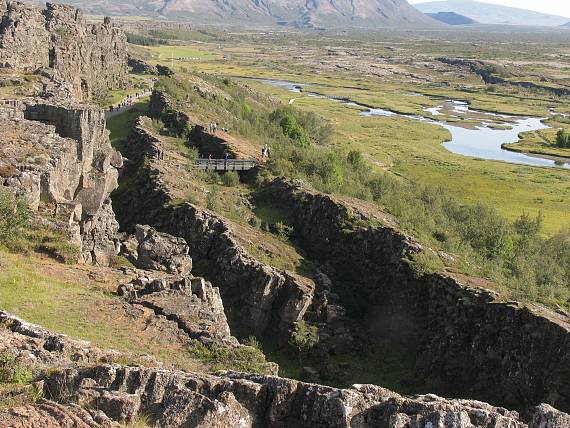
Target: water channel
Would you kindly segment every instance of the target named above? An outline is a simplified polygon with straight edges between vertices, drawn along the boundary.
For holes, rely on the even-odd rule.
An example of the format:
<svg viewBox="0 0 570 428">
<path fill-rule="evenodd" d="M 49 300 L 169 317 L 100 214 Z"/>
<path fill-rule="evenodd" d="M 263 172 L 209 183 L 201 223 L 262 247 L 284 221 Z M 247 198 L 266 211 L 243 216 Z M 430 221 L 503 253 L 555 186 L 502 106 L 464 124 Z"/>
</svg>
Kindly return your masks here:
<svg viewBox="0 0 570 428">
<path fill-rule="evenodd" d="M 474 110 L 465 101 L 445 100 L 437 107 L 425 108 L 426 116 L 406 115 L 383 109 L 371 108 L 345 98 L 340 99 L 304 90 L 304 86 L 310 88 L 311 84 L 304 84 L 281 80 L 261 79 L 263 83 L 295 93 L 302 93 L 312 97 L 326 98 L 334 102 L 339 102 L 351 108 L 357 108 L 361 110 L 360 114 L 364 116 L 376 116 L 412 119 L 443 127 L 451 133 L 451 140 L 443 144 L 446 149 L 457 154 L 479 158 L 533 166 L 554 167 L 570 169 L 570 161 L 549 159 L 544 157 L 514 152 L 503 149 L 501 145 L 519 141 L 519 133 L 550 128 L 542 122 L 542 118 L 532 117 L 518 117 Z M 434 120 L 438 116 L 445 120 Z"/>
</svg>

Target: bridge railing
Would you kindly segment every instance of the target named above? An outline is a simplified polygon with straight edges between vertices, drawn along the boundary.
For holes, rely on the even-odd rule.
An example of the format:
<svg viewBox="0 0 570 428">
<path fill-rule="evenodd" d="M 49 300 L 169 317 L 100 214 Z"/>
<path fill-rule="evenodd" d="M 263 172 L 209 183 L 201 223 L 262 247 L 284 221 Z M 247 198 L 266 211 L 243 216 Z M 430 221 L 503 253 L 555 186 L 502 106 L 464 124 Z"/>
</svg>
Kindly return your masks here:
<svg viewBox="0 0 570 428">
<path fill-rule="evenodd" d="M 202 170 L 230 171 L 246 171 L 251 169 L 257 166 L 257 161 L 253 160 L 241 160 L 231 159 L 227 160 L 221 159 L 196 159 L 194 162 L 194 168 Z"/>
</svg>

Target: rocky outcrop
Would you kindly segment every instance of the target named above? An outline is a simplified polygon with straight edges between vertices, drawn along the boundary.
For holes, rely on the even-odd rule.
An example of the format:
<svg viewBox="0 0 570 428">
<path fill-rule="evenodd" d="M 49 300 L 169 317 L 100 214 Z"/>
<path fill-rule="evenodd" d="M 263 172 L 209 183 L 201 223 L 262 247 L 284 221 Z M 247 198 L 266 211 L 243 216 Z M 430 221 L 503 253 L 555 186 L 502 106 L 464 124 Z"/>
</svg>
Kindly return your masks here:
<svg viewBox="0 0 570 428">
<path fill-rule="evenodd" d="M 45 218 L 56 223 L 68 232 L 71 241 L 80 245 L 84 262 L 106 264 L 116 253 L 116 236 L 118 229 L 109 197 L 110 192 L 117 187 L 118 168 L 122 167 L 122 157 L 110 145 L 103 112 L 91 107 L 70 102 L 56 104 L 35 100 L 24 101 L 20 118 L 0 122 L 0 127 L 4 129 L 1 151 L 5 172 L 0 179 L 0 184 L 25 198 L 30 208 L 37 211 L 40 205 Z"/>
<path fill-rule="evenodd" d="M 141 358 L 128 367 L 112 363 L 129 356 L 112 351 L 101 350 L 86 342 L 79 342 L 27 323 L 0 312 L 0 352 L 12 355 L 18 363 L 33 370 L 35 385 L 46 399 L 35 403 L 0 410 L 0 426 L 28 427 L 32 426 L 107 427 L 134 423 L 141 417 L 146 417 L 156 426 L 165 428 L 192 427 L 358 427 L 412 428 L 417 427 L 472 428 L 566 428 L 570 416 L 544 404 L 533 409 L 528 420 L 521 418 L 517 412 L 471 400 L 449 400 L 434 395 L 404 396 L 374 385 L 356 385 L 345 390 L 270 376 L 231 372 L 224 372 L 215 376 L 161 369 L 152 358 Z"/>
<path fill-rule="evenodd" d="M 145 269 L 165 271 L 172 274 L 176 274 L 184 276 L 190 273 L 192 269 L 192 260 L 189 254 L 189 248 L 183 238 L 176 238 L 170 235 L 158 232 L 149 226 L 136 225 L 135 229 L 135 238 L 138 244 L 136 248 L 136 255 L 131 255 L 131 260 L 140 268 Z"/>
<path fill-rule="evenodd" d="M 134 162 L 138 162 L 139 168 L 136 173 L 136 183 L 129 188 L 129 194 L 122 193 L 118 208 L 121 223 L 125 227 L 148 223 L 158 230 L 185 239 L 196 264 L 200 264 L 204 275 L 220 288 L 232 331 L 239 337 L 254 335 L 261 337 L 265 334 L 278 331 L 282 340 L 287 341 L 292 326 L 302 318 L 312 300 L 314 285 L 288 272 L 282 271 L 261 263 L 251 257 L 232 235 L 231 225 L 227 221 L 208 210 L 187 203 L 173 204 L 174 199 L 162 184 L 159 173 L 148 163 L 142 162 L 141 154 L 153 154 L 159 149 L 160 141 L 147 132 L 139 121 L 131 137 L 129 146 L 131 151 L 127 156 Z"/>
<path fill-rule="evenodd" d="M 570 410 L 570 327 L 563 317 L 540 308 L 530 308 L 515 302 L 502 302 L 495 293 L 468 285 L 468 280 L 445 274 L 415 276 L 404 259 L 424 250 L 415 240 L 399 231 L 394 224 L 371 216 L 357 205 L 306 189 L 302 184 L 278 179 L 267 192 L 273 201 L 289 213 L 296 237 L 306 252 L 324 266 L 344 304 L 356 301 L 360 312 L 367 310 L 382 316 L 383 328 L 375 340 L 388 340 L 396 344 L 406 342 L 401 351 L 416 355 L 415 379 L 432 386 L 430 390 L 452 396 L 472 397 L 526 411 L 543 401 L 563 410 Z"/>
<path fill-rule="evenodd" d="M 135 73 L 153 75 L 158 75 L 158 70 L 156 66 L 153 66 L 137 58 L 129 57 L 128 60 L 128 66 L 131 67 L 132 71 Z"/>
<path fill-rule="evenodd" d="M 126 38 L 121 30 L 113 26 L 107 18 L 103 24 L 87 24 L 82 12 L 72 7 L 48 3 L 45 10 L 18 2 L 3 2 L 0 6 L 0 12 L 3 16 L 0 25 L 0 67 L 23 71 L 33 72 L 43 68 L 50 68 L 57 71 L 59 77 L 71 85 L 74 98 L 81 100 L 89 100 L 92 94 L 110 88 L 114 89 L 124 86 L 127 76 L 127 61 Z"/>
<path fill-rule="evenodd" d="M 506 71 L 498 66 L 479 60 L 442 57 L 436 59 L 445 64 L 464 69 L 477 75 L 487 84 L 502 84 L 549 92 L 559 96 L 566 96 L 570 95 L 570 89 L 553 85 L 554 86 L 543 85 L 532 82 L 527 82 L 503 77 Z"/>
<path fill-rule="evenodd" d="M 160 366 L 160 362 L 149 356 L 132 356 L 113 350 L 103 350 L 85 341 L 74 340 L 64 335 L 55 333 L 42 327 L 28 323 L 7 313 L 0 311 L 0 354 L 8 354 L 16 357 L 19 363 L 37 373 L 44 371 L 51 368 L 69 366 L 70 364 L 91 365 L 127 360 L 143 362 L 148 366 Z"/>
<path fill-rule="evenodd" d="M 257 426 L 272 427 L 397 427 L 494 428 L 506 427 L 515 428 L 540 427 L 540 425 L 528 425 L 522 421 L 517 413 L 476 401 L 460 400 L 447 400 L 433 395 L 405 397 L 383 388 L 370 385 L 357 385 L 349 389 L 339 389 L 304 383 L 276 377 L 251 375 L 231 372 L 218 377 L 135 367 L 101 366 L 93 368 L 64 370 L 52 376 L 46 383 L 46 393 L 54 399 L 64 398 L 82 407 L 98 409 L 113 420 L 132 422 L 138 414 L 154 414 L 156 427 L 223 427 L 230 426 L 253 427 Z M 550 420 L 551 426 L 562 426 L 568 416 L 540 406 L 534 418 L 538 421 Z"/>
<path fill-rule="evenodd" d="M 240 345 L 231 335 L 219 290 L 210 283 L 201 278 L 196 278 L 190 275 L 182 276 L 158 276 L 152 272 L 146 272 L 128 283 L 119 285 L 118 294 L 125 297 L 131 304 L 143 306 L 152 310 L 158 315 L 174 322 L 189 338 L 198 340 L 207 345 L 214 343 L 235 347 Z"/>
</svg>

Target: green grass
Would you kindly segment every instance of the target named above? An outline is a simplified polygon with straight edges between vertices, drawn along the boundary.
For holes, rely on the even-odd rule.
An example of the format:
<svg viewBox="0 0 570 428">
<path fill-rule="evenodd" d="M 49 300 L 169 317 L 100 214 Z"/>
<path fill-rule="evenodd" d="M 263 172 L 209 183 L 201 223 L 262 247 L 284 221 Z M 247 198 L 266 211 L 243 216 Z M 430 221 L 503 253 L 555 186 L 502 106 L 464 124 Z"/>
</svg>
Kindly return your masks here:
<svg viewBox="0 0 570 428">
<path fill-rule="evenodd" d="M 40 259 L 33 255 L 25 257 L 0 251 L 0 309 L 55 332 L 64 334 L 76 339 L 86 340 L 104 349 L 114 349 L 124 352 L 131 353 L 135 356 L 150 353 L 165 362 L 181 367 L 197 368 L 196 361 L 182 354 L 175 354 L 159 345 L 144 339 L 136 326 L 125 318 L 120 317 L 122 303 L 119 298 L 109 293 L 107 289 L 93 283 L 80 283 L 73 281 L 55 278 L 76 278 L 81 271 L 75 271 L 73 267 L 69 267 Z M 45 271 L 51 271 L 53 275 L 47 275 Z"/>
<path fill-rule="evenodd" d="M 111 143 L 114 148 L 120 150 L 122 146 L 121 145 L 127 138 L 131 132 L 133 126 L 139 116 L 147 114 L 148 110 L 148 98 L 142 98 L 137 101 L 131 109 L 113 117 L 107 121 L 107 128 L 110 132 Z"/>
<path fill-rule="evenodd" d="M 145 47 L 151 54 L 152 58 L 160 62 L 169 62 L 173 57 L 178 64 L 177 58 L 208 60 L 221 58 L 220 56 L 208 51 L 203 50 L 197 47 L 187 46 L 188 45 L 180 46 L 163 45 L 159 46 Z"/>
</svg>

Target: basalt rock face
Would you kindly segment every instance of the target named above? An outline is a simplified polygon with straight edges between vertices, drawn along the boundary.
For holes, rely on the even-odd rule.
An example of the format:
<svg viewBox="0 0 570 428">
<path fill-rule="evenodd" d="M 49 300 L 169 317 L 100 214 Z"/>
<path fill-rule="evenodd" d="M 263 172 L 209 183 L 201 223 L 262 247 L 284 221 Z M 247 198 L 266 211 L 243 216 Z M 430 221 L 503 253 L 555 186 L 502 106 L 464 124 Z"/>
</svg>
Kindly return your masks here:
<svg viewBox="0 0 570 428">
<path fill-rule="evenodd" d="M 81 100 L 89 100 L 92 93 L 108 88 L 119 88 L 125 83 L 127 76 L 127 61 L 126 38 L 123 32 L 111 24 L 109 20 L 99 25 L 87 24 L 81 11 L 72 7 L 48 3 L 45 10 L 18 2 L 2 1 L 0 5 L 0 13 L 3 17 L 0 26 L 0 67 L 9 68 L 20 71 L 36 72 L 38 69 L 49 68 L 56 70 L 61 78 L 71 85 L 74 98 Z"/>
<path fill-rule="evenodd" d="M 383 315 L 386 324 L 394 326 L 383 331 L 396 342 L 410 330 L 408 351 L 416 355 L 416 377 L 446 395 L 475 398 L 530 412 L 534 405 L 545 402 L 563 410 L 570 410 L 570 327 L 563 317 L 543 309 L 525 307 L 514 302 L 502 303 L 493 292 L 471 287 L 459 278 L 440 274 L 416 277 L 402 258 L 424 249 L 411 238 L 397 231 L 393 225 L 375 225 L 365 213 L 343 201 L 308 190 L 300 184 L 279 179 L 267 193 L 290 213 L 297 237 L 306 251 L 326 266 L 328 275 L 337 283 L 349 284 L 350 294 L 370 310 Z M 347 272 L 342 266 L 350 266 Z"/>
<path fill-rule="evenodd" d="M 32 210 L 40 212 L 41 219 L 47 227 L 67 233 L 71 242 L 81 247 L 81 261 L 107 265 L 116 254 L 118 225 L 115 219 L 109 195 L 118 185 L 118 169 L 123 166 L 122 156 L 111 147 L 104 114 L 99 108 L 82 103 L 98 91 L 122 86 L 127 76 L 126 37 L 107 20 L 101 25 L 87 25 L 80 11 L 72 7 L 50 4 L 44 10 L 21 3 L 0 1 L 0 67 L 10 69 L 11 73 L 35 73 L 33 90 L 27 96 L 1 101 L 0 106 L 0 138 L 2 159 L 0 163 L 0 185 L 25 198 Z"/>
<path fill-rule="evenodd" d="M 232 233 L 231 226 L 227 221 L 210 211 L 188 203 L 172 204 L 174 199 L 162 183 L 158 171 L 154 170 L 151 161 L 149 166 L 140 162 L 136 184 L 131 186 L 129 194 L 121 194 L 119 209 L 122 227 L 133 227 L 137 224 L 149 224 L 158 230 L 184 239 L 190 248 L 190 252 L 196 264 L 200 263 L 206 267 L 207 278 L 219 287 L 221 292 L 232 331 L 239 337 L 253 335 L 260 337 L 276 330 L 285 341 L 292 326 L 302 319 L 313 297 L 314 285 L 300 279 L 292 273 L 278 270 L 255 260 L 238 244 Z M 144 153 L 152 159 L 160 149 L 160 141 L 145 130 L 139 120 L 131 137 L 129 146 L 133 154 L 127 156 L 136 163 Z"/>
<path fill-rule="evenodd" d="M 152 310 L 158 315 L 176 323 L 179 329 L 191 339 L 195 339 L 207 345 L 215 343 L 236 348 L 240 344 L 231 334 L 218 288 L 201 278 L 196 278 L 190 275 L 180 276 L 161 276 L 154 272 L 146 272 L 125 285 L 121 284 L 118 289 L 118 294 L 125 297 L 132 305 L 139 305 Z"/>
<path fill-rule="evenodd" d="M 116 236 L 118 229 L 109 197 L 110 192 L 117 187 L 118 168 L 122 167 L 122 156 L 111 147 L 103 113 L 97 109 L 69 101 L 58 103 L 33 99 L 23 101 L 17 118 L 0 122 L 0 128 L 4 129 L 2 136 L 2 162 L 5 171 L 0 178 L 1 185 L 26 199 L 31 210 L 44 210 L 45 218 L 69 233 L 70 240 L 81 247 L 83 262 L 107 264 L 116 253 Z"/>
<path fill-rule="evenodd" d="M 349 389 L 338 389 L 273 377 L 230 372 L 218 377 L 135 367 L 100 366 L 87 369 L 68 369 L 54 375 L 46 383 L 45 389 L 48 395 L 57 399 L 64 390 L 65 398 L 82 407 L 99 409 L 109 418 L 130 423 L 139 414 L 150 413 L 157 414 L 156 425 L 162 427 L 262 427 L 351 427 L 355 428 L 390 427 L 498 428 L 503 427 L 516 428 L 541 427 L 533 424 L 528 425 L 522 421 L 517 413 L 476 401 L 460 400 L 448 400 L 432 395 L 409 398 L 373 385 L 357 385 Z M 536 410 L 535 421 L 545 421 L 555 428 L 566 421 L 568 416 L 547 407 L 542 406 Z"/>
<path fill-rule="evenodd" d="M 477 401 L 444 399 L 434 395 L 407 397 L 377 386 L 357 385 L 347 389 L 340 389 L 275 377 L 225 371 L 216 376 L 161 369 L 157 362 L 149 358 L 131 366 L 115 365 L 112 360 L 126 357 L 114 351 L 101 350 L 86 342 L 78 342 L 0 313 L 0 351 L 10 353 L 21 363 L 33 369 L 36 387 L 47 398 L 36 403 L 0 410 L 0 426 L 21 427 L 85 427 L 96 428 L 125 426 L 133 423 L 142 416 L 150 416 L 154 426 L 165 428 L 192 427 L 257 427 L 422 428 L 426 427 L 461 428 L 566 428 L 570 416 L 547 405 L 541 405 L 534 409 L 528 421 L 523 420 L 518 413 Z"/>
</svg>

